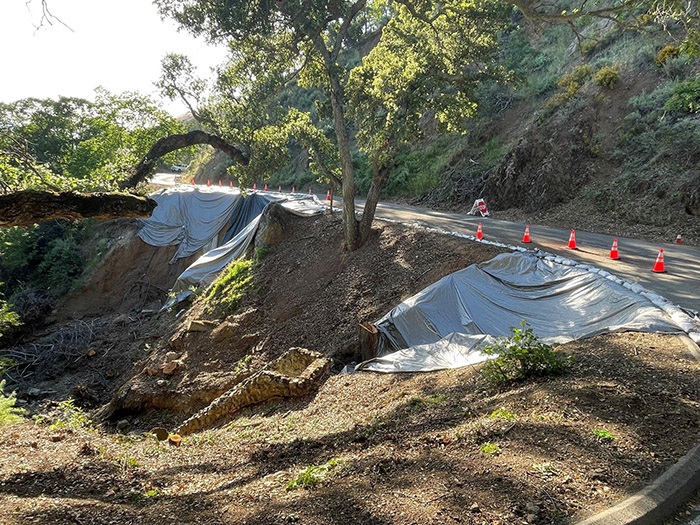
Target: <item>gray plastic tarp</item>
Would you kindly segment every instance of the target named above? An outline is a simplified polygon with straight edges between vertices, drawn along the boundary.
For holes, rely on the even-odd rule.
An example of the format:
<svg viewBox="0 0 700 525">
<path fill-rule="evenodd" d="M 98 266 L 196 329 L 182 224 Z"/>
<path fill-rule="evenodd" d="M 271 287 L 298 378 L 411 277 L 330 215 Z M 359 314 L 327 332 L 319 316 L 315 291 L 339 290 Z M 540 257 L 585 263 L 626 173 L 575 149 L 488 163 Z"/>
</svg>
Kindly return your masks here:
<svg viewBox="0 0 700 525">
<path fill-rule="evenodd" d="M 510 328 L 525 320 L 541 340 L 548 343 L 561 343 L 616 331 L 629 331 L 681 333 L 682 329 L 662 310 L 646 298 L 592 272 L 547 260 L 531 252 L 500 254 L 486 263 L 470 266 L 447 276 L 397 306 L 375 324 L 379 332 L 378 358 L 361 364 L 358 369 L 386 372 L 411 371 L 425 371 L 462 366 L 485 360 L 486 356 L 479 350 L 480 342 L 472 336 L 489 335 L 495 337 L 510 336 Z"/>
<path fill-rule="evenodd" d="M 213 187 L 180 185 L 166 190 L 161 190 L 149 196 L 158 203 L 150 218 L 143 220 L 143 228 L 138 232 L 142 240 L 150 245 L 159 246 L 180 245 L 171 262 L 192 255 L 212 241 L 229 221 L 234 213 L 237 202 L 242 199 L 239 190 L 223 187 Z"/>
</svg>

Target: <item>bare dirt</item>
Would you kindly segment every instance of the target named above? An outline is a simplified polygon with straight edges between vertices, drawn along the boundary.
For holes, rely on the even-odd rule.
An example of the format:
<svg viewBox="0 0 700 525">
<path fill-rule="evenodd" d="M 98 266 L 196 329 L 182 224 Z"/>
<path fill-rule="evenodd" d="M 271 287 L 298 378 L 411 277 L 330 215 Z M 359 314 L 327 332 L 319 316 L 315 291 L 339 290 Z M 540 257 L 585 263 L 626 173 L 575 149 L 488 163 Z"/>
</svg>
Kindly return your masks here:
<svg viewBox="0 0 700 525">
<path fill-rule="evenodd" d="M 424 374 L 387 375 L 364 373 L 332 376 L 315 394 L 292 402 L 272 402 L 245 410 L 224 426 L 191 436 L 176 448 L 136 434 L 127 436 L 96 430 L 55 429 L 29 423 L 6 428 L 0 436 L 0 521 L 4 523 L 144 523 L 329 524 L 373 523 L 384 524 L 465 523 L 475 524 L 570 523 L 611 505 L 651 479 L 695 444 L 700 426 L 700 366 L 675 337 L 646 334 L 606 335 L 560 347 L 561 351 L 576 358 L 572 370 L 564 376 L 521 383 L 502 389 L 487 386 L 476 367 Z M 285 489 L 306 467 L 324 465 L 335 459 L 327 473 L 308 488 Z M 491 456 L 483 452 L 487 443 L 497 447 Z"/>
</svg>

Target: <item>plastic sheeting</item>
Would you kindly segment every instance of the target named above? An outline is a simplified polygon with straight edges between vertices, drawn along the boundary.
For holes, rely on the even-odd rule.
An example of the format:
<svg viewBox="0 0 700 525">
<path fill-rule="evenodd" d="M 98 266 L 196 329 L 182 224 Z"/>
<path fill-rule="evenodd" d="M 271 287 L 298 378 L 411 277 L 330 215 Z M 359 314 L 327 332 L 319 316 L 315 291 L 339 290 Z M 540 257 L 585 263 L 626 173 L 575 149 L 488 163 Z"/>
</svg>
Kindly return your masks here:
<svg viewBox="0 0 700 525">
<path fill-rule="evenodd" d="M 150 218 L 143 220 L 143 227 L 138 234 L 144 242 L 154 246 L 180 245 L 170 262 L 192 255 L 212 241 L 232 217 L 237 203 L 243 198 L 237 189 L 181 185 L 170 189 L 159 191 L 149 196 L 158 203 Z"/>
<path fill-rule="evenodd" d="M 479 349 L 483 342 L 474 337 L 486 335 L 498 337 L 511 335 L 509 328 L 525 320 L 541 340 L 548 343 L 562 343 L 615 331 L 682 333 L 682 328 L 666 313 L 647 299 L 600 275 L 540 257 L 531 252 L 520 252 L 500 255 L 484 263 L 473 265 L 445 277 L 397 306 L 375 324 L 379 332 L 378 358 L 361 364 L 358 369 L 383 372 L 424 371 L 458 367 L 483 361 L 487 358 Z"/>
</svg>

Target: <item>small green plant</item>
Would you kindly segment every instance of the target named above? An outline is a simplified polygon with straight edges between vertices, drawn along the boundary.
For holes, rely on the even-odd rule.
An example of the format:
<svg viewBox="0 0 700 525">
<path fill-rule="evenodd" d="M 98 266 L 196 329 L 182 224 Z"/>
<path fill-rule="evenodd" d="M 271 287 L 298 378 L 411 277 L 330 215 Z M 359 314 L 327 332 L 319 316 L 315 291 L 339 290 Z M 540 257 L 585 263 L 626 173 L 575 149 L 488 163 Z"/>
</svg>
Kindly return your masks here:
<svg viewBox="0 0 700 525">
<path fill-rule="evenodd" d="M 253 280 L 252 267 L 252 261 L 244 259 L 237 261 L 228 268 L 222 277 L 221 277 L 213 284 L 209 293 L 206 299 L 210 304 L 215 301 L 221 309 L 229 313 L 235 311 L 245 293 L 252 285 Z"/>
<path fill-rule="evenodd" d="M 594 78 L 594 82 L 598 85 L 605 87 L 609 89 L 613 89 L 616 84 L 619 80 L 620 76 L 620 72 L 619 67 L 602 66 L 596 73 Z"/>
<path fill-rule="evenodd" d="M 485 442 L 480 447 L 480 451 L 487 456 L 493 456 L 497 455 L 501 453 L 501 448 L 496 444 L 489 442 Z"/>
<path fill-rule="evenodd" d="M 16 398 L 14 391 L 7 396 L 3 392 L 5 384 L 5 379 L 0 382 L 0 426 L 22 420 L 22 415 L 26 413 L 25 409 L 15 408 Z"/>
<path fill-rule="evenodd" d="M 501 408 L 494 411 L 490 416 L 491 419 L 497 419 L 512 420 L 516 419 L 516 415 L 506 409 Z"/>
<path fill-rule="evenodd" d="M 615 436 L 608 431 L 603 429 L 593 429 L 593 434 L 603 439 L 608 439 L 612 440 L 617 439 L 616 436 Z"/>
<path fill-rule="evenodd" d="M 305 467 L 297 477 L 287 483 L 285 490 L 289 491 L 302 488 L 307 489 L 313 488 L 323 481 L 329 476 L 329 472 L 340 466 L 340 460 L 335 458 L 322 465 Z"/>
<path fill-rule="evenodd" d="M 487 355 L 498 356 L 484 364 L 482 372 L 486 379 L 493 384 L 501 384 L 520 379 L 524 379 L 534 376 L 560 374 L 568 368 L 568 361 L 559 354 L 554 351 L 552 346 L 540 342 L 531 328 L 525 328 L 528 324 L 523 320 L 519 328 L 511 327 L 510 329 L 513 335 L 509 338 L 500 339 L 493 345 L 485 346 L 484 351 Z"/>
<path fill-rule="evenodd" d="M 420 396 L 413 397 L 408 400 L 408 405 L 414 408 L 422 407 L 428 405 L 434 405 L 441 404 L 445 402 L 445 396 L 442 394 L 434 396 L 428 396 L 424 397 Z"/>
<path fill-rule="evenodd" d="M 667 111 L 675 111 L 691 113 L 700 113 L 700 76 L 693 78 L 687 79 L 675 85 L 671 94 L 664 104 L 663 109 Z"/>
<path fill-rule="evenodd" d="M 262 260 L 268 255 L 269 251 L 269 247 L 267 246 L 262 246 L 264 247 L 256 248 L 255 251 L 255 258 L 258 262 Z"/>
<path fill-rule="evenodd" d="M 245 357 L 241 359 L 235 364 L 234 371 L 237 375 L 239 375 L 249 370 L 252 360 L 253 356 L 249 354 L 245 356 Z"/>
<path fill-rule="evenodd" d="M 80 407 L 75 406 L 73 399 L 69 399 L 59 403 L 58 408 L 61 414 L 50 426 L 51 429 L 62 429 L 66 428 L 75 429 L 91 426 L 92 422 L 84 413 Z"/>
<path fill-rule="evenodd" d="M 549 462 L 543 462 L 541 463 L 537 463 L 533 464 L 533 469 L 543 475 L 548 476 L 554 476 L 558 474 L 558 470 L 553 463 Z"/>
<path fill-rule="evenodd" d="M 658 52 L 655 58 L 655 63 L 659 66 L 663 66 L 669 59 L 678 57 L 680 53 L 680 49 L 678 47 L 671 45 L 667 45 Z"/>
</svg>

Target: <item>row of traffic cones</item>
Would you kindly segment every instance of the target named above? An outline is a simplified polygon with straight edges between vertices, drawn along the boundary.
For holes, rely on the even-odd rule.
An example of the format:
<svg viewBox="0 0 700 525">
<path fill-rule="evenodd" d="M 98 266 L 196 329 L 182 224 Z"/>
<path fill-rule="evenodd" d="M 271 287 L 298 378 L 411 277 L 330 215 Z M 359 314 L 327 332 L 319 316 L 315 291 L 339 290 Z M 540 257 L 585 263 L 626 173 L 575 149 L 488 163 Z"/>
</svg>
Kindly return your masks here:
<svg viewBox="0 0 700 525">
<path fill-rule="evenodd" d="M 331 199 L 330 189 L 327 192 L 326 201 L 330 201 Z M 265 183 L 263 191 L 268 192 L 268 185 Z M 253 191 L 257 191 L 257 185 L 255 182 L 253 185 Z M 308 191 L 309 195 L 313 194 L 311 185 Z M 282 193 L 282 189 L 281 186 L 278 186 L 278 193 Z M 293 185 L 291 193 L 296 193 L 296 189 Z M 209 178 L 206 185 L 211 186 L 212 184 Z M 196 185 L 194 178 L 191 182 L 192 185 Z M 222 187 L 222 182 L 220 179 L 218 186 Z M 230 187 L 233 187 L 232 181 L 230 181 L 229 184 Z"/>
<path fill-rule="evenodd" d="M 662 247 L 659 252 L 654 265 L 651 271 L 658 273 L 665 273 L 664 252 Z M 619 254 L 618 239 L 614 238 L 609 257 L 614 260 L 619 260 L 620 258 Z M 573 250 L 577 249 L 575 232 L 572 228 L 567 247 Z M 529 225 L 526 225 L 525 231 L 522 240 L 523 243 L 531 243 L 530 230 Z M 483 239 L 483 232 L 482 223 L 478 222 L 476 234 L 477 239 Z M 681 244 L 681 237 L 679 234 L 676 240 L 677 244 Z"/>
</svg>

